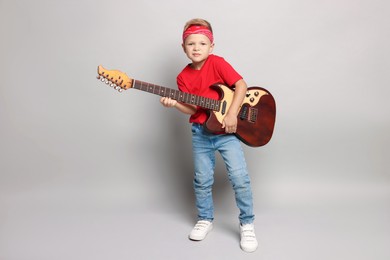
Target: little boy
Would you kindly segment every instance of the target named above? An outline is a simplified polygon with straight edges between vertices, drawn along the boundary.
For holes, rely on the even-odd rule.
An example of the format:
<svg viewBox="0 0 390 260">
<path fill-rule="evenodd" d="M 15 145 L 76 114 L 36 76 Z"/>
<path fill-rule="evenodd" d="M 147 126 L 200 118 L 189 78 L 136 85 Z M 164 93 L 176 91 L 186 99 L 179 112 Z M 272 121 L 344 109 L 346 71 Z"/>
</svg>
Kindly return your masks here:
<svg viewBox="0 0 390 260">
<path fill-rule="evenodd" d="M 192 62 L 185 67 L 177 77 L 177 83 L 180 91 L 215 99 L 219 99 L 219 94 L 209 86 L 218 83 L 222 83 L 235 89 L 233 100 L 221 124 L 226 133 L 216 134 L 208 133 L 203 126 L 208 117 L 207 110 L 193 105 L 181 103 L 167 97 L 161 98 L 160 102 L 166 107 L 174 107 L 183 113 L 190 115 L 189 121 L 192 125 L 192 140 L 194 164 L 194 180 L 193 184 L 198 212 L 198 221 L 188 237 L 192 240 L 199 241 L 204 239 L 213 226 L 214 212 L 212 193 L 212 187 L 214 180 L 215 156 L 216 150 L 220 153 L 226 165 L 228 176 L 235 193 L 236 203 L 240 211 L 239 217 L 241 238 L 240 245 L 245 252 L 254 252 L 259 246 L 255 235 L 254 226 L 253 202 L 249 176 L 243 151 L 239 140 L 234 134 L 237 128 L 237 116 L 247 90 L 247 85 L 241 76 L 234 70 L 232 66 L 221 57 L 211 54 L 214 47 L 214 40 L 211 24 L 203 19 L 192 19 L 186 23 L 183 33 L 183 41 L 182 46 L 185 53 Z"/>
</svg>

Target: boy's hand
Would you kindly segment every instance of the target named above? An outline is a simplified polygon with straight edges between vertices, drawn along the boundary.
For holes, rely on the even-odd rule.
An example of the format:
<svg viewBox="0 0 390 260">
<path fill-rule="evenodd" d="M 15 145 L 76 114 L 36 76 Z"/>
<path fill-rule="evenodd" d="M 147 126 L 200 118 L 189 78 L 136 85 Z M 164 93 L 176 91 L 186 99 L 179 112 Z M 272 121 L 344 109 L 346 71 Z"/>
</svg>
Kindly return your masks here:
<svg viewBox="0 0 390 260">
<path fill-rule="evenodd" d="M 172 99 L 168 97 L 162 97 L 160 100 L 160 101 L 163 106 L 168 108 L 176 106 L 177 102 L 177 101 Z"/>
<path fill-rule="evenodd" d="M 225 128 L 225 132 L 228 133 L 235 133 L 237 129 L 237 117 L 235 115 L 228 113 L 223 120 L 222 124 L 222 128 Z"/>
</svg>

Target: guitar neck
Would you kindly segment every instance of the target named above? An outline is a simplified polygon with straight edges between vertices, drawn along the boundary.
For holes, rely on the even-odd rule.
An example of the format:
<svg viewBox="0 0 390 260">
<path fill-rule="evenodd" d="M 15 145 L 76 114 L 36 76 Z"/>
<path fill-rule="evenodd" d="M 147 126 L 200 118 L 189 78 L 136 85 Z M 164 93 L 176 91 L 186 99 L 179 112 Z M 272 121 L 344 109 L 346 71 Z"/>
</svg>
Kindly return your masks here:
<svg viewBox="0 0 390 260">
<path fill-rule="evenodd" d="M 177 101 L 183 103 L 199 106 L 206 109 L 217 111 L 219 111 L 221 103 L 220 100 L 217 100 L 195 95 L 177 90 L 160 86 L 153 84 L 137 80 L 134 79 L 133 88 L 147 92 L 164 97 L 168 97 Z"/>
</svg>

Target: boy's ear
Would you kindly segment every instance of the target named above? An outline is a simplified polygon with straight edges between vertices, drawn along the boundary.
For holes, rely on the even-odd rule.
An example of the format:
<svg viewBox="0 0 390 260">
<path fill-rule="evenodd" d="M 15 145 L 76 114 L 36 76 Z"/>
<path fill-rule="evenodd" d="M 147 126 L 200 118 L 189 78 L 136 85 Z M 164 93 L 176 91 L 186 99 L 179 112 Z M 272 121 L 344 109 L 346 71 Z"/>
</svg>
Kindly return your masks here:
<svg viewBox="0 0 390 260">
<path fill-rule="evenodd" d="M 209 52 L 210 54 L 213 50 L 215 45 L 213 42 L 210 46 L 210 50 Z"/>
<path fill-rule="evenodd" d="M 183 42 L 181 45 L 183 49 L 184 53 L 185 51 L 185 47 Z"/>
</svg>

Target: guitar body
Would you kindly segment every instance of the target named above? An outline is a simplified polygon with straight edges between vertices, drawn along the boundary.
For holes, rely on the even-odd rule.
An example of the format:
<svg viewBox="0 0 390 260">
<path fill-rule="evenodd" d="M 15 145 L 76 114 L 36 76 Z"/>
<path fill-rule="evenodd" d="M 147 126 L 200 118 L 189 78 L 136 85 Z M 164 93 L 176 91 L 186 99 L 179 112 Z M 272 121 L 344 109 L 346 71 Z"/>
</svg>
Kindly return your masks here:
<svg viewBox="0 0 390 260">
<path fill-rule="evenodd" d="M 241 141 L 247 145 L 255 147 L 262 146 L 268 143 L 272 136 L 275 122 L 276 112 L 276 107 L 274 98 L 266 89 L 259 87 L 249 87 L 245 98 L 241 106 L 237 121 L 237 129 L 235 134 Z M 209 117 L 205 124 L 205 128 L 210 132 L 214 133 L 218 133 L 226 131 L 222 127 L 223 120 L 232 102 L 234 94 L 233 90 L 226 86 L 221 84 L 211 86 L 220 93 L 221 108 L 217 111 L 209 111 Z"/>
</svg>

